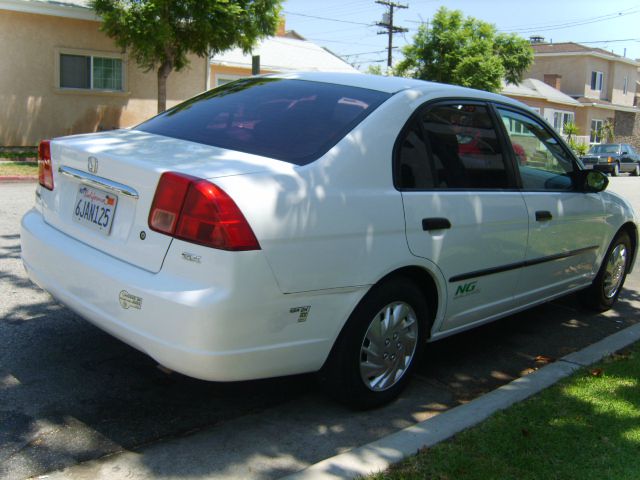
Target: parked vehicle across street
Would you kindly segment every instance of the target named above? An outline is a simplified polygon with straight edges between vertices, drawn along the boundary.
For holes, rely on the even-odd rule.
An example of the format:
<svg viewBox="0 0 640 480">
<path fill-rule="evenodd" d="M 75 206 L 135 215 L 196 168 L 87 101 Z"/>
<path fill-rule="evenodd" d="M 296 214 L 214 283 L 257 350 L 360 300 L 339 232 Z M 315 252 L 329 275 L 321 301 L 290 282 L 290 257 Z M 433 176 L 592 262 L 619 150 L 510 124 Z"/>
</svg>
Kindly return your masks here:
<svg viewBox="0 0 640 480">
<path fill-rule="evenodd" d="M 240 80 L 200 95 L 132 129 L 43 141 L 40 146 L 40 184 L 35 207 L 22 218 L 22 257 L 31 279 L 81 316 L 147 354 L 168 368 L 204 380 L 232 381 L 316 371 L 330 394 L 356 407 L 371 407 L 390 401 L 404 388 L 425 344 L 581 289 L 589 306 L 601 311 L 612 307 L 635 260 L 638 240 L 637 220 L 628 202 L 605 190 L 608 180 L 600 171 L 585 170 L 554 131 L 526 106 L 500 95 L 407 79 L 345 74 L 286 74 Z"/>
<path fill-rule="evenodd" d="M 631 145 L 625 144 L 601 144 L 592 146 L 587 155 L 581 157 L 582 162 L 586 168 L 591 168 L 611 174 L 613 176 L 617 176 L 621 173 L 629 173 L 634 176 L 640 176 L 640 156 Z"/>
</svg>

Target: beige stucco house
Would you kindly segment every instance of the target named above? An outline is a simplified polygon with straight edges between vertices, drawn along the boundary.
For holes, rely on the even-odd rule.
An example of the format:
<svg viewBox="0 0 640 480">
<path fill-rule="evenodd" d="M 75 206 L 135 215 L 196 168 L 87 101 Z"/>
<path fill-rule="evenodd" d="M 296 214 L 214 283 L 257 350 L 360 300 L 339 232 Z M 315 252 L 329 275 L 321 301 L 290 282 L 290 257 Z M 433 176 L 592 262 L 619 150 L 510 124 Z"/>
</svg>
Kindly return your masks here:
<svg viewBox="0 0 640 480">
<path fill-rule="evenodd" d="M 0 0 L 0 134 L 0 146 L 36 145 L 40 139 L 70 134 L 112 129 L 136 124 L 157 113 L 157 78 L 155 72 L 144 72 L 104 34 L 99 31 L 100 22 L 85 0 Z M 192 56 L 190 66 L 181 73 L 173 72 L 168 78 L 167 105 L 171 106 L 203 91 L 209 86 L 209 59 Z"/>
<path fill-rule="evenodd" d="M 532 78 L 527 78 L 518 84 L 506 84 L 501 91 L 502 94 L 518 100 L 526 104 L 531 108 L 542 116 L 560 133 L 564 135 L 564 126 L 568 123 L 575 123 L 578 115 L 583 106 L 580 102 L 566 94 L 542 81 Z M 588 142 L 589 138 L 586 136 L 576 140 L 584 143 Z"/>
<path fill-rule="evenodd" d="M 638 109 L 634 104 L 638 79 L 638 62 L 601 49 L 588 47 L 580 44 L 570 42 L 553 44 L 549 43 L 532 43 L 535 54 L 534 63 L 525 76 L 544 82 L 568 95 L 580 103 L 582 107 L 575 110 L 575 122 L 583 136 L 589 137 L 589 143 L 599 143 L 603 140 L 597 133 L 604 122 L 608 120 L 614 124 L 616 135 L 621 141 L 639 143 L 640 127 L 638 120 Z"/>
</svg>

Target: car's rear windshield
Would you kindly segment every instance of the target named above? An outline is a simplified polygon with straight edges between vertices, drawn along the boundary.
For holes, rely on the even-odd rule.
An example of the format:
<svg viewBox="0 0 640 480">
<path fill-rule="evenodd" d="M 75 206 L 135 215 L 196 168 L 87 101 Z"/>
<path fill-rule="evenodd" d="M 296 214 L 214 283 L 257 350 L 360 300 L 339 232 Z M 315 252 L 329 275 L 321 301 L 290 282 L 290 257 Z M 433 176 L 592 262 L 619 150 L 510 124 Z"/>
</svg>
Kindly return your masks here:
<svg viewBox="0 0 640 480">
<path fill-rule="evenodd" d="M 615 144 L 607 144 L 605 145 L 598 145 L 594 146 L 590 149 L 589 153 L 599 154 L 600 153 L 611 153 L 615 154 L 619 152 L 620 146 L 621 145 Z"/>
<path fill-rule="evenodd" d="M 307 164 L 323 155 L 377 107 L 391 95 L 378 91 L 354 87 L 310 81 L 269 78 L 252 78 L 232 82 L 193 98 L 139 125 L 134 129 L 155 134 L 268 157 L 300 165 Z"/>
</svg>

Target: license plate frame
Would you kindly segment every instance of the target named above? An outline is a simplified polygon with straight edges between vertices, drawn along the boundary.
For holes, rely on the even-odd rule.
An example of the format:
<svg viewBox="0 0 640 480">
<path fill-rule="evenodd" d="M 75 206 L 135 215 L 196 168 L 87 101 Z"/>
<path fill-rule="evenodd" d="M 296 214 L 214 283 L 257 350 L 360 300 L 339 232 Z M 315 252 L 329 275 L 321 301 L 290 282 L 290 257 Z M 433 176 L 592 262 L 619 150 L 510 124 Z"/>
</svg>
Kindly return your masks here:
<svg viewBox="0 0 640 480">
<path fill-rule="evenodd" d="M 72 212 L 72 217 L 75 222 L 100 233 L 106 236 L 110 235 L 114 220 L 119 196 L 101 189 L 81 184 L 78 188 Z"/>
</svg>

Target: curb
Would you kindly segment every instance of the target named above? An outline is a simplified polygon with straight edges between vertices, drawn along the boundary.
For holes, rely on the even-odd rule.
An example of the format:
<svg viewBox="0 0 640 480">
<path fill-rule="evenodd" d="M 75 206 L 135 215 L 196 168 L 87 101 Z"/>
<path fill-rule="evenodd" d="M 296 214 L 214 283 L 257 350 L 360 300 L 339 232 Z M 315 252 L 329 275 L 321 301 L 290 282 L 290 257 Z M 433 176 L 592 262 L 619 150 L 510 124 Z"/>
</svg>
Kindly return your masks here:
<svg viewBox="0 0 640 480">
<path fill-rule="evenodd" d="M 429 419 L 383 438 L 345 453 L 326 459 L 294 474 L 283 477 L 283 480 L 323 480 L 350 479 L 379 472 L 426 447 L 430 447 L 480 423 L 492 415 L 545 389 L 579 370 L 640 340 L 640 324 L 635 324 L 581 350 L 568 355 L 526 376 L 515 380 L 466 404 L 454 408 Z"/>
<path fill-rule="evenodd" d="M 0 177 L 0 183 L 6 183 L 29 182 L 37 182 L 39 178 L 32 175 L 26 176 L 28 175 L 11 175 L 13 176 L 8 176 Z"/>
<path fill-rule="evenodd" d="M 38 181 L 38 177 L 36 176 L 0 176 L 0 183 L 6 183 L 29 182 L 33 182 Z"/>
</svg>

